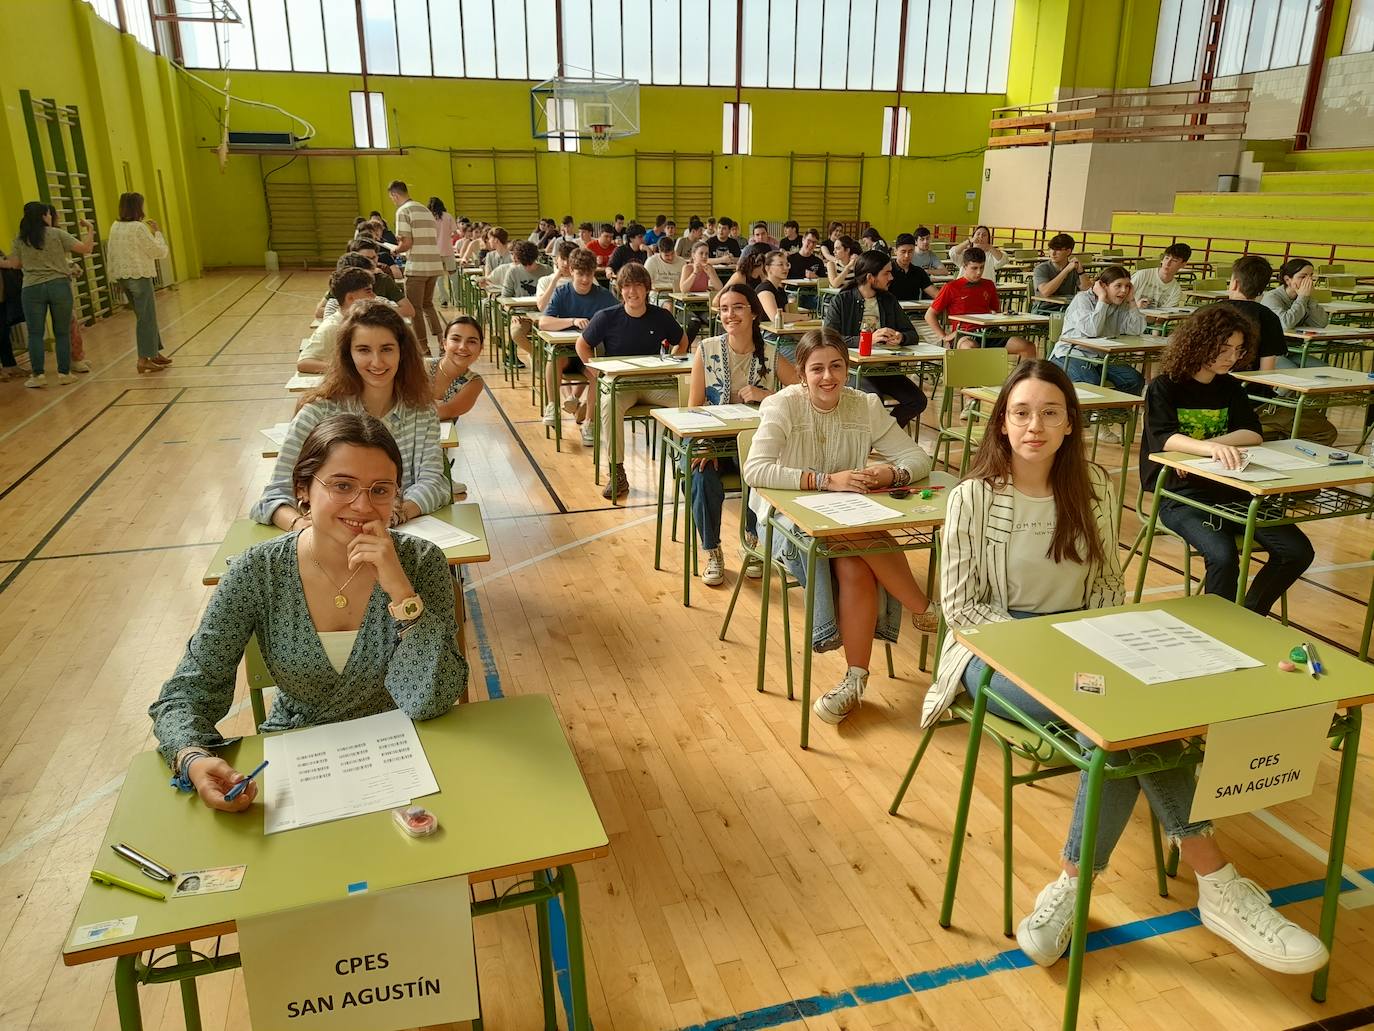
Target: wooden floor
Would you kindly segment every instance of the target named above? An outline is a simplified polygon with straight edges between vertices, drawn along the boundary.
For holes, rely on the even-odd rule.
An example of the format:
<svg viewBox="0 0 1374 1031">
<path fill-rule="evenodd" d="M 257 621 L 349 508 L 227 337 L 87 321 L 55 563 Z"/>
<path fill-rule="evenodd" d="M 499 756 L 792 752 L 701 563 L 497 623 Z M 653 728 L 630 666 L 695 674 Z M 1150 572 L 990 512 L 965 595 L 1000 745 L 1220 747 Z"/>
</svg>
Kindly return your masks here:
<svg viewBox="0 0 1374 1031">
<path fill-rule="evenodd" d="M 489 377 L 491 392 L 464 421 L 458 471 L 485 512 L 494 561 L 478 569 L 468 637 L 476 691 L 552 696 L 611 838 L 611 857 L 581 869 L 593 1018 L 599 1031 L 685 1028 L 1010 1029 L 1058 1027 L 1065 967 L 1010 969 L 993 961 L 1015 945 L 1000 935 L 1000 775 L 996 763 L 981 763 L 954 929 L 936 924 L 964 742 L 960 729 L 941 731 L 898 818 L 885 810 L 913 748 L 925 677 L 908 638 L 896 650 L 897 680 L 875 672 L 862 708 L 839 729 L 813 722 L 811 752 L 797 750 L 798 704 L 784 698 L 779 632 L 766 693 L 754 692 L 758 585 L 747 583 L 727 642 L 716 638 L 732 579 L 716 591 L 696 584 L 691 609 L 681 606 L 678 551 L 652 570 L 654 472 L 640 438 L 630 450 L 628 505 L 615 509 L 603 501 L 571 422 L 562 455 L 554 453 L 527 395 Z M 146 707 L 172 669 L 209 595 L 199 575 L 230 521 L 245 512 L 267 477 L 257 429 L 290 417 L 294 401 L 282 391 L 324 274 L 216 274 L 158 295 L 171 372 L 136 377 L 131 316 L 124 313 L 86 333 L 94 372 L 68 388 L 0 385 L 0 1007 L 0 1029 L 115 1029 L 111 963 L 65 968 L 58 955 L 130 756 L 152 745 Z M 1087 959 L 1081 1026 L 1106 1029 L 1288 1028 L 1374 1004 L 1374 907 L 1342 909 L 1328 1004 L 1308 999 L 1309 979 L 1265 973 L 1203 929 L 1163 930 L 1139 922 L 1195 905 L 1195 883 L 1185 869 L 1166 900 L 1155 895 L 1144 807 L 1140 807 L 1094 897 L 1093 927 L 1131 926 Z M 1271 889 L 1308 884 L 1320 876 L 1336 766 L 1328 757 L 1316 795 L 1271 814 L 1225 820 L 1219 835 L 1241 869 Z M 1311 526 L 1318 562 L 1290 597 L 1295 621 L 1323 640 L 1353 649 L 1369 589 L 1374 523 L 1349 519 Z M 502 1031 L 541 1026 L 531 920 L 519 912 L 478 921 L 478 959 L 488 1029 Z M 1017 791 L 1015 904 L 1020 915 L 1056 869 L 1074 786 L 1063 780 Z M 248 1028 L 240 973 L 200 982 L 206 1029 Z M 1374 866 L 1374 763 L 1362 762 L 1347 862 L 1358 871 Z M 182 1027 L 178 995 L 165 986 L 143 990 L 148 1031 Z M 1148 582 L 1158 594 L 1180 590 L 1179 549 L 1162 542 Z M 827 688 L 841 673 L 841 658 L 829 654 L 816 662 L 816 684 Z M 1284 910 L 1311 928 L 1320 903 L 1307 899 Z M 238 709 L 227 730 L 248 732 L 249 712 Z"/>
</svg>

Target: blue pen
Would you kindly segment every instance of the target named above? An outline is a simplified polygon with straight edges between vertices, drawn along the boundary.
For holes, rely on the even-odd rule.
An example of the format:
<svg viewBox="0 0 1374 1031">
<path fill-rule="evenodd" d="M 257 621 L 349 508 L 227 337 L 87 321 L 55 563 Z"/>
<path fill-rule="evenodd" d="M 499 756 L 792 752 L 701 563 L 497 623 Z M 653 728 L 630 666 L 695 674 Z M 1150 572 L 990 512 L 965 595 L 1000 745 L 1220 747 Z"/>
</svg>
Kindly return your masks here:
<svg viewBox="0 0 1374 1031">
<path fill-rule="evenodd" d="M 1294 450 L 1312 457 L 1318 457 L 1318 454 L 1315 450 L 1304 447 L 1300 445 L 1294 445 Z"/>
<path fill-rule="evenodd" d="M 265 759 L 259 766 L 249 773 L 245 779 L 237 784 L 224 796 L 226 801 L 233 801 L 237 798 L 244 792 L 251 781 L 264 770 L 268 763 Z"/>
</svg>

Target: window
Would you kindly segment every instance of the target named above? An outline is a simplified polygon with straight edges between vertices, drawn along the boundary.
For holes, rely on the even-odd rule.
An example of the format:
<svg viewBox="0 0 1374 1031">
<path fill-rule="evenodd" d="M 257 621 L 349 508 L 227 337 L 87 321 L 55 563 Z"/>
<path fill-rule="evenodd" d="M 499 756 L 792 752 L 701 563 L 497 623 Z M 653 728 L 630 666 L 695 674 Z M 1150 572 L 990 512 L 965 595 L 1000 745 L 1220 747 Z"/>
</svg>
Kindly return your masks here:
<svg viewBox="0 0 1374 1031">
<path fill-rule="evenodd" d="M 1218 52 L 1216 75 L 1220 77 L 1305 65 L 1310 57 L 1320 5 L 1314 0 L 1227 0 Z M 1193 82 L 1198 76 L 1201 66 L 1209 0 L 1161 0 L 1151 80 L 1152 85 Z M 1355 0 L 1356 4 L 1368 4 L 1368 0 Z M 1356 23 L 1353 11 L 1350 26 Z"/>
<path fill-rule="evenodd" d="M 884 108 L 883 130 L 880 154 L 887 156 L 907 156 L 909 151 L 910 121 L 910 108 L 889 106 Z"/>
<path fill-rule="evenodd" d="M 1374 0 L 1353 0 L 1348 17 L 1347 28 L 1342 53 L 1347 55 L 1374 52 Z"/>
<path fill-rule="evenodd" d="M 366 148 L 385 149 L 389 147 L 385 105 L 383 93 L 378 92 L 368 92 L 366 108 L 364 102 L 365 93 L 353 90 L 350 94 L 355 147 Z"/>
<path fill-rule="evenodd" d="M 550 98 L 544 101 L 547 123 L 550 134 L 547 138 L 549 151 L 579 152 L 579 139 L 576 134 L 577 126 L 577 112 L 575 100 Z"/>
<path fill-rule="evenodd" d="M 728 155 L 733 154 L 748 155 L 752 151 L 750 104 L 728 102 L 723 105 L 723 126 L 722 153 Z"/>
</svg>

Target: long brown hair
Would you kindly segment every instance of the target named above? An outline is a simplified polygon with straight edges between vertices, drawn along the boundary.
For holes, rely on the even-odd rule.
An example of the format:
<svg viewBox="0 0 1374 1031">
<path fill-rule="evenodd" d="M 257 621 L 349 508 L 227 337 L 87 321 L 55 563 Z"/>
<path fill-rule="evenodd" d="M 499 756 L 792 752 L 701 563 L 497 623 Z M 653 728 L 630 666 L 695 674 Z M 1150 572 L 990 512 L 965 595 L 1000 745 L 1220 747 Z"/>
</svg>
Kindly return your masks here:
<svg viewBox="0 0 1374 1031">
<path fill-rule="evenodd" d="M 308 498 L 311 480 L 323 466 L 336 446 L 347 445 L 380 449 L 393 461 L 396 469 L 396 482 L 398 487 L 403 483 L 403 462 L 401 452 L 392 435 L 382 422 L 367 413 L 340 413 L 320 421 L 302 442 L 292 473 L 293 492 L 298 499 Z"/>
<path fill-rule="evenodd" d="M 1067 433 L 1054 457 L 1050 478 L 1056 508 L 1056 526 L 1047 554 L 1056 561 L 1103 563 L 1106 558 L 1093 513 L 1093 488 L 1084 447 L 1079 403 L 1074 385 L 1062 368 L 1050 361 L 1037 359 L 1021 362 L 1003 384 L 988 420 L 989 429 L 974 458 L 969 477 L 983 480 L 988 486 L 1001 487 L 1011 482 L 1013 452 L 1005 429 L 1009 399 L 1017 385 L 1028 379 L 1042 380 L 1058 388 L 1064 398 Z"/>
<path fill-rule="evenodd" d="M 142 221 L 144 217 L 144 198 L 142 194 L 135 192 L 128 192 L 121 194 L 118 204 L 118 221 Z"/>
<path fill-rule="evenodd" d="M 1249 316 L 1230 304 L 1215 304 L 1201 308 L 1175 328 L 1160 358 L 1160 370 L 1172 382 L 1187 382 L 1201 369 L 1215 360 L 1233 333 L 1242 333 L 1242 350 L 1234 367 L 1241 369 L 1248 368 L 1256 353 L 1258 340 L 1258 325 Z"/>
<path fill-rule="evenodd" d="M 358 327 L 365 326 L 380 328 L 391 332 L 398 346 L 399 359 L 393 384 L 393 401 L 414 408 L 432 407 L 429 381 L 422 361 L 419 346 L 410 328 L 396 310 L 383 300 L 356 302 L 344 318 L 338 333 L 335 353 L 320 385 L 303 396 L 301 406 L 320 400 L 336 400 L 351 397 L 362 397 L 364 386 L 362 379 L 356 368 L 351 351 L 352 340 Z"/>
</svg>

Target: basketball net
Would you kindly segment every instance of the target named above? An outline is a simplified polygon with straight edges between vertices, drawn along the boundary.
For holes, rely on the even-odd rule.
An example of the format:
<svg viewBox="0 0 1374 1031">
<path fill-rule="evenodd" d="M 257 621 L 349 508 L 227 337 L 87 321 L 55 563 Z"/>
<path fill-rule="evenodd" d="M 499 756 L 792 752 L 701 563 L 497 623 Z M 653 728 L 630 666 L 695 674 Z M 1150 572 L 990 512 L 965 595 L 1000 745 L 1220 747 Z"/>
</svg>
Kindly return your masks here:
<svg viewBox="0 0 1374 1031">
<path fill-rule="evenodd" d="M 596 124 L 591 126 L 592 153 L 596 155 L 606 155 L 609 151 L 609 126 Z"/>
</svg>

